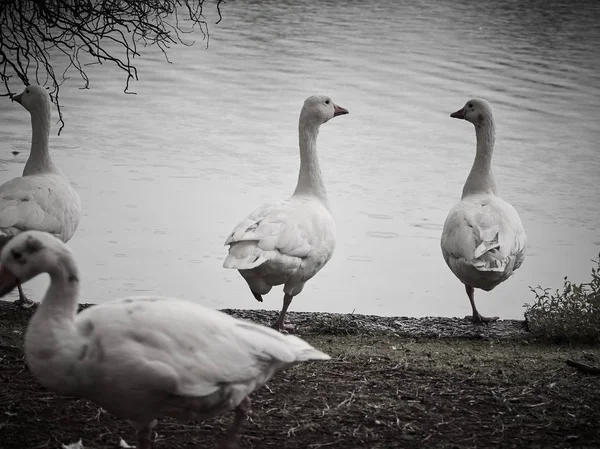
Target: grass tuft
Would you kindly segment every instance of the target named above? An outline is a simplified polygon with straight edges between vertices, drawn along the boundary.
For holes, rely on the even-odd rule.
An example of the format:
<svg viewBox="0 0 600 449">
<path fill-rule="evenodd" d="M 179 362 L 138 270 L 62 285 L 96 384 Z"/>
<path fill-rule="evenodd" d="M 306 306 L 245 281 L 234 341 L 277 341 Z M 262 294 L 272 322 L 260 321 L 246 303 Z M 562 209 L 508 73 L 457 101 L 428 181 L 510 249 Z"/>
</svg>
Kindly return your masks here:
<svg viewBox="0 0 600 449">
<path fill-rule="evenodd" d="M 591 269 L 592 280 L 588 283 L 574 284 L 565 277 L 562 292 L 558 288 L 553 294 L 550 288 L 543 288 L 539 286 L 529 289 L 535 294 L 535 301 L 531 304 L 525 304 L 526 310 L 525 314 L 530 332 L 536 337 L 559 343 L 600 343 L 600 254 L 597 260 L 592 260 L 597 265 Z"/>
</svg>

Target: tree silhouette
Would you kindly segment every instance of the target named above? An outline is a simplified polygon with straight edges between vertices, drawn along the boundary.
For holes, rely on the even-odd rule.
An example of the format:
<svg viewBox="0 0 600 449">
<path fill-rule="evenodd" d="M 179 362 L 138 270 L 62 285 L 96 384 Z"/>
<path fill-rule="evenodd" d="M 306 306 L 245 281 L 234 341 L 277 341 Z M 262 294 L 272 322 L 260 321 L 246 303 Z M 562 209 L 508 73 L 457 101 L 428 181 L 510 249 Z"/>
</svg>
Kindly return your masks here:
<svg viewBox="0 0 600 449">
<path fill-rule="evenodd" d="M 69 78 L 68 73 L 74 71 L 83 79 L 83 90 L 89 87 L 89 79 L 84 68 L 92 64 L 114 63 L 126 73 L 124 92 L 129 94 L 130 81 L 139 77 L 133 61 L 139 55 L 138 46 L 157 45 L 169 63 L 167 53 L 170 45 L 180 43 L 188 46 L 194 43 L 184 41 L 184 35 L 198 28 L 208 46 L 208 25 L 203 14 L 204 0 L 0 0 L 0 80 L 4 83 L 5 93 L 0 96 L 13 96 L 8 82 L 15 76 L 28 86 L 33 81 L 39 84 L 51 84 L 51 97 L 58 109 L 61 125 L 59 132 L 64 126 L 59 99 L 60 85 Z M 213 0 L 220 23 L 221 17 L 220 6 L 225 0 Z"/>
</svg>

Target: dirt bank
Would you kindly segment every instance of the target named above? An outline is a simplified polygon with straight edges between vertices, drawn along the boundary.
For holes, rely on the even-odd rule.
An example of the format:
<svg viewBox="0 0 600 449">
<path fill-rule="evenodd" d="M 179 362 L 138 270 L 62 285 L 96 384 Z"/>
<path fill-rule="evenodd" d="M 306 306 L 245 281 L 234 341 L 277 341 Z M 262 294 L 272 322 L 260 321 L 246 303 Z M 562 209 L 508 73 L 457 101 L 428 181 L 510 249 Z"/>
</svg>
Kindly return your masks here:
<svg viewBox="0 0 600 449">
<path fill-rule="evenodd" d="M 600 348 L 553 346 L 533 342 L 520 321 L 502 321 L 486 327 L 475 326 L 464 320 L 441 318 L 416 319 L 308 313 L 289 313 L 290 321 L 296 325 L 296 333 L 333 356 L 333 360 L 326 363 L 303 364 L 277 374 L 268 385 L 253 394 L 253 414 L 243 430 L 241 448 L 338 449 L 367 448 L 600 448 L 600 377 L 583 374 L 566 365 L 564 360 L 573 359 L 600 366 Z M 58 448 L 82 439 L 85 449 L 117 449 L 121 437 L 133 444 L 133 432 L 129 424 L 113 417 L 87 401 L 57 396 L 41 387 L 29 374 L 22 353 L 23 334 L 31 312 L 18 309 L 10 304 L 0 302 L 0 449 Z M 179 423 L 166 418 L 159 422 L 156 449 L 213 448 L 231 421 L 231 416 L 226 415 L 201 423 Z M 226 310 L 233 315 L 264 323 L 275 319 L 276 311 Z"/>
</svg>

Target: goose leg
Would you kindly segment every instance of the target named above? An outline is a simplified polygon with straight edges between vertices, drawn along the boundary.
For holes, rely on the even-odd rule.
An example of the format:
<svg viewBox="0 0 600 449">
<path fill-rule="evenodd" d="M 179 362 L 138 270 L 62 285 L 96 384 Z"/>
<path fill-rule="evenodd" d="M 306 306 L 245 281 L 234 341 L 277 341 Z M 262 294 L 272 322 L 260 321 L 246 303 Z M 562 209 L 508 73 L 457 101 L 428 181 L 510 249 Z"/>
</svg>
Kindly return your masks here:
<svg viewBox="0 0 600 449">
<path fill-rule="evenodd" d="M 498 317 L 485 317 L 480 314 L 477 310 L 474 299 L 474 288 L 465 284 L 465 288 L 471 304 L 472 310 L 472 316 L 465 317 L 469 319 L 474 323 L 479 324 L 485 324 L 496 321 L 500 318 Z"/>
<path fill-rule="evenodd" d="M 283 333 L 287 333 L 284 328 L 284 322 L 286 313 L 293 298 L 292 296 L 284 293 L 283 305 L 282 309 L 277 319 L 272 325 L 273 328 Z"/>
<path fill-rule="evenodd" d="M 235 408 L 234 413 L 235 415 L 233 424 L 228 430 L 226 435 L 218 449 L 238 449 L 239 445 L 237 442 L 237 437 L 244 422 L 251 408 L 251 403 L 250 398 L 246 396 L 239 405 Z"/>
<path fill-rule="evenodd" d="M 157 420 L 153 420 L 153 421 L 147 424 L 143 424 L 131 422 L 136 428 L 137 432 L 136 431 L 137 442 L 136 449 L 152 449 L 152 440 L 153 428 L 157 425 Z"/>
<path fill-rule="evenodd" d="M 29 299 L 25 294 L 20 283 L 17 284 L 19 295 L 19 299 L 15 301 L 14 300 L 14 304 L 20 305 L 23 308 L 28 309 L 35 305 L 37 305 L 37 303 Z"/>
</svg>

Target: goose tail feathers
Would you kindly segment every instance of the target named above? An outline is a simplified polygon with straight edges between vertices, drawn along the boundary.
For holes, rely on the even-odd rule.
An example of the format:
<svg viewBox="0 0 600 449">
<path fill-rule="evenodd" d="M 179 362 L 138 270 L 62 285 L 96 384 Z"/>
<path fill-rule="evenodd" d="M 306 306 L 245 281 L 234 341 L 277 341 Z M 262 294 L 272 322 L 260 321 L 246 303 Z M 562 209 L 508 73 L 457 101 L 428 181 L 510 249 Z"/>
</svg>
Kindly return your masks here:
<svg viewBox="0 0 600 449">
<path fill-rule="evenodd" d="M 224 261 L 223 266 L 224 268 L 228 268 L 242 270 L 247 270 L 252 269 L 262 264 L 268 260 L 264 251 L 257 247 L 257 241 L 241 241 L 230 244 L 229 253 Z"/>
<path fill-rule="evenodd" d="M 491 271 L 502 272 L 506 269 L 507 259 L 503 257 L 499 250 L 500 249 L 499 238 L 499 226 L 494 226 L 486 229 L 479 228 L 478 231 L 481 242 L 477 247 L 474 252 L 473 266 L 480 271 Z"/>
<path fill-rule="evenodd" d="M 295 336 L 291 335 L 285 335 L 286 342 L 293 350 L 296 357 L 296 362 L 301 362 L 315 360 L 330 360 L 331 358 L 328 354 L 316 349 L 309 344 L 305 341 Z"/>
</svg>

